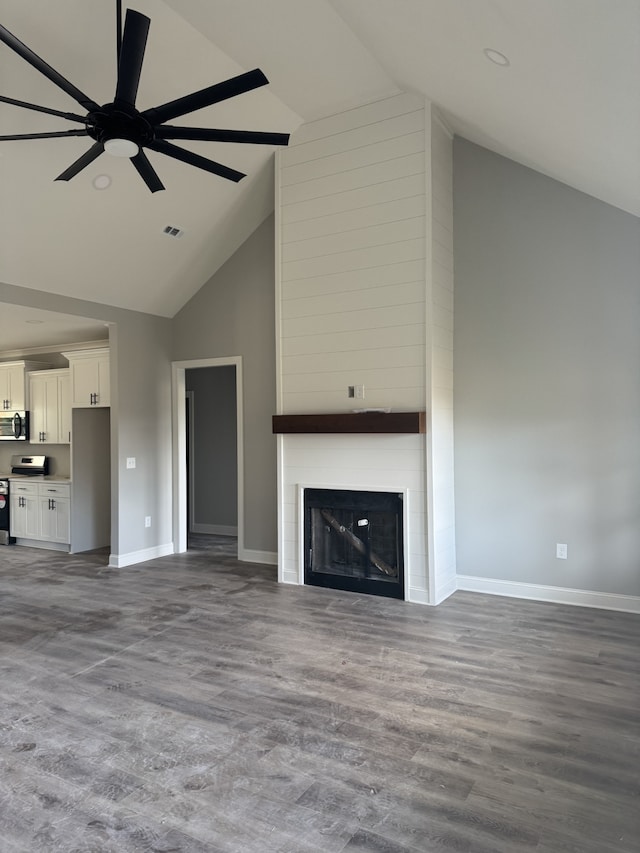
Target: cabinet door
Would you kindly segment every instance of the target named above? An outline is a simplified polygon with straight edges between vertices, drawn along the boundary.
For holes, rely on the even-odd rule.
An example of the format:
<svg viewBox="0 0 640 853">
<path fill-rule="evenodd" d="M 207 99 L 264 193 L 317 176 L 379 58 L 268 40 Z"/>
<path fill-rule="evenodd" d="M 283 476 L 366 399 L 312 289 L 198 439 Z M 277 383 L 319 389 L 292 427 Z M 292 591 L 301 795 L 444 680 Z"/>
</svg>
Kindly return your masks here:
<svg viewBox="0 0 640 853">
<path fill-rule="evenodd" d="M 39 511 L 40 533 L 41 538 L 48 541 L 57 542 L 68 544 L 70 540 L 70 503 L 69 499 L 39 497 Z"/>
<path fill-rule="evenodd" d="M 47 408 L 46 403 L 46 384 L 43 376 L 32 376 L 29 381 L 30 387 L 30 443 L 34 444 L 42 442 L 42 437 L 47 428 L 46 419 Z"/>
<path fill-rule="evenodd" d="M 98 391 L 98 368 L 97 359 L 93 358 L 76 359 L 71 365 L 72 385 L 72 405 L 75 407 L 92 407 L 94 396 Z"/>
<path fill-rule="evenodd" d="M 26 408 L 25 391 L 25 374 L 23 365 L 5 365 L 0 367 L 0 410 L 11 411 L 21 411 Z"/>
<path fill-rule="evenodd" d="M 11 494 L 10 532 L 11 536 L 22 538 L 36 539 L 39 538 L 40 525 L 39 522 L 39 498 L 33 495 L 23 495 Z"/>
<path fill-rule="evenodd" d="M 98 390 L 97 405 L 100 407 L 110 407 L 110 365 L 109 358 L 102 356 L 98 361 Z"/>
<path fill-rule="evenodd" d="M 58 376 L 37 375 L 30 377 L 31 420 L 30 429 L 30 437 L 31 443 L 60 443 L 61 439 L 59 433 Z"/>
<path fill-rule="evenodd" d="M 15 411 L 21 411 L 26 409 L 25 390 L 25 373 L 23 365 L 8 367 L 8 389 L 9 409 Z"/>
<path fill-rule="evenodd" d="M 4 411 L 9 408 L 10 397 L 9 374 L 10 367 L 0 367 L 0 410 Z"/>
<path fill-rule="evenodd" d="M 58 381 L 58 403 L 59 443 L 71 443 L 71 389 L 70 374 L 65 376 L 59 376 Z"/>
<path fill-rule="evenodd" d="M 70 360 L 72 383 L 72 407 L 110 407 L 110 380 L 109 359 L 108 355 L 90 356 Z"/>
</svg>

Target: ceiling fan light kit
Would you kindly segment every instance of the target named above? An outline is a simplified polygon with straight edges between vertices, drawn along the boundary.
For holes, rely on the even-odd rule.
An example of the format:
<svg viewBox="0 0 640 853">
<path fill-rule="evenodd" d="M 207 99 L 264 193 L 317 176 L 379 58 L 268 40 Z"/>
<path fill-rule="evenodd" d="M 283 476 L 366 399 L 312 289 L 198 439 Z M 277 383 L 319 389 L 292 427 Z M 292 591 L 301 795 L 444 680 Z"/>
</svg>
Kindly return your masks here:
<svg viewBox="0 0 640 853">
<path fill-rule="evenodd" d="M 269 81 L 259 68 L 144 111 L 139 111 L 135 105 L 151 19 L 134 10 L 127 8 L 123 33 L 121 29 L 122 12 L 120 0 L 116 1 L 118 70 L 115 96 L 112 103 L 99 105 L 66 79 L 0 24 L 0 40 L 87 110 L 86 116 L 61 111 L 0 95 L 0 102 L 56 116 L 81 124 L 82 128 L 46 133 L 0 135 L 0 141 L 87 136 L 94 141 L 90 148 L 54 180 L 69 181 L 104 152 L 113 156 L 129 158 L 151 192 L 163 190 L 164 186 L 143 149 L 149 149 L 234 182 L 240 181 L 245 174 L 174 144 L 167 140 L 208 141 L 242 144 L 287 145 L 290 134 L 224 129 L 213 129 L 176 126 L 166 122 L 266 85 Z"/>
</svg>

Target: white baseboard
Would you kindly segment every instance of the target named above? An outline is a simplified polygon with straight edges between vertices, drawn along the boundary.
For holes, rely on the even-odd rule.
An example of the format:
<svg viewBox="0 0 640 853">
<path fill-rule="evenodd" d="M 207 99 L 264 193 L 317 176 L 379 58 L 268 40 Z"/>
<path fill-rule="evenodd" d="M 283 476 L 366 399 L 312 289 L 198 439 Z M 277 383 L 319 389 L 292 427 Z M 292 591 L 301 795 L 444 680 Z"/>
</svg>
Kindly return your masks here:
<svg viewBox="0 0 640 853">
<path fill-rule="evenodd" d="M 434 604 L 439 604 L 449 597 L 451 595 L 459 588 L 458 583 L 458 579 L 456 575 L 453 575 L 447 582 L 439 586 L 436 590 Z"/>
<path fill-rule="evenodd" d="M 239 546 L 238 553 L 238 558 L 240 561 L 258 563 L 277 566 L 278 562 L 277 552 L 273 552 L 241 548 Z"/>
<path fill-rule="evenodd" d="M 640 614 L 640 597 L 621 594 L 615 594 L 593 591 L 501 580 L 497 579 L 458 575 L 457 580 L 457 589 L 461 590 L 540 601 L 621 611 Z"/>
<path fill-rule="evenodd" d="M 199 523 L 194 523 L 190 532 L 211 535 L 220 535 L 233 537 L 237 537 L 238 533 L 237 526 L 218 525 Z"/>
<path fill-rule="evenodd" d="M 428 599 L 428 591 L 424 589 L 416 588 L 409 588 L 406 594 L 406 600 L 411 603 L 422 604 L 428 605 L 430 603 Z"/>
<path fill-rule="evenodd" d="M 109 567 L 118 568 L 124 567 L 148 561 L 153 559 L 170 555 L 176 553 L 172 542 L 167 544 L 156 546 L 125 554 L 111 554 L 109 558 Z"/>
<path fill-rule="evenodd" d="M 70 553 L 70 548 L 69 544 L 58 543 L 42 540 L 35 540 L 23 538 L 16 538 L 15 545 L 58 551 L 68 553 Z"/>
</svg>

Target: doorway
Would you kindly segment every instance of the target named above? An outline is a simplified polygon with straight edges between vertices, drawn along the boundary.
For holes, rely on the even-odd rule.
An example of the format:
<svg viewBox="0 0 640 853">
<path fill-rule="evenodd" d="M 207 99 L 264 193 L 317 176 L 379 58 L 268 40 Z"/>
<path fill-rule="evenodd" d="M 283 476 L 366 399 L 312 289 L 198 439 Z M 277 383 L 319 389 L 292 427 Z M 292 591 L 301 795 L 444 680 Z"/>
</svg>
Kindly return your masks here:
<svg viewBox="0 0 640 853">
<path fill-rule="evenodd" d="M 244 552 L 244 498 L 242 390 L 242 359 L 235 357 L 174 362 L 172 369 L 174 440 L 173 454 L 174 484 L 174 545 L 176 553 L 187 551 L 189 532 L 237 535 L 237 555 L 240 560 Z M 235 412 L 222 412 L 223 407 L 235 406 Z M 235 453 L 228 450 L 235 445 Z M 234 436 L 228 434 L 233 428 Z M 226 442 L 226 451 L 221 445 Z"/>
</svg>

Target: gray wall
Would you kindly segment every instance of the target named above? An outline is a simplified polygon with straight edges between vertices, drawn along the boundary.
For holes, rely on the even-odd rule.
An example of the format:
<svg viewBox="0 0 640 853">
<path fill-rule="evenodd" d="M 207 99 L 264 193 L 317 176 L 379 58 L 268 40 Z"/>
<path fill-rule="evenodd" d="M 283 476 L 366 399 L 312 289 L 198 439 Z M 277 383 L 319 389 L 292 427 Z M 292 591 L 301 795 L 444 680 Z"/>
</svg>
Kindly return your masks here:
<svg viewBox="0 0 640 853">
<path fill-rule="evenodd" d="M 194 504 L 193 509 L 193 523 L 210 527 L 237 527 L 237 462 L 236 443 L 237 429 L 236 406 L 236 370 L 234 366 L 221 366 L 185 370 L 186 389 L 193 392 L 194 405 L 193 444 L 189 450 L 192 455 Z M 221 532 L 204 530 L 200 532 Z"/>
<path fill-rule="evenodd" d="M 276 443 L 271 431 L 271 417 L 276 407 L 275 375 L 274 217 L 270 216 L 173 319 L 173 360 L 183 360 L 242 356 L 243 362 L 245 548 L 273 552 L 277 551 Z"/>
<path fill-rule="evenodd" d="M 454 149 L 455 347 L 455 468 L 458 574 L 639 596 L 640 592 L 640 220 L 462 139 L 456 139 Z M 556 543 L 568 543 L 568 560 L 555 559 Z"/>
</svg>

